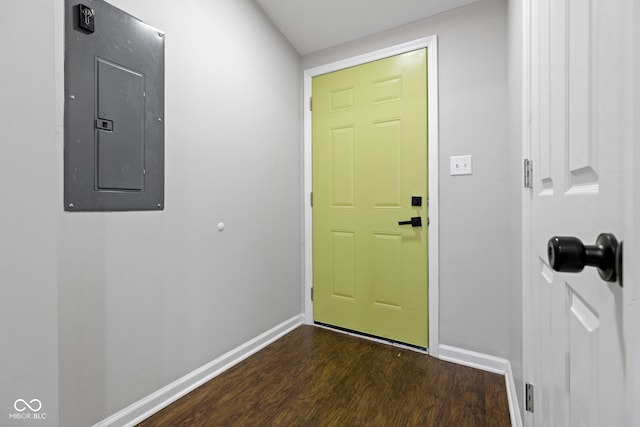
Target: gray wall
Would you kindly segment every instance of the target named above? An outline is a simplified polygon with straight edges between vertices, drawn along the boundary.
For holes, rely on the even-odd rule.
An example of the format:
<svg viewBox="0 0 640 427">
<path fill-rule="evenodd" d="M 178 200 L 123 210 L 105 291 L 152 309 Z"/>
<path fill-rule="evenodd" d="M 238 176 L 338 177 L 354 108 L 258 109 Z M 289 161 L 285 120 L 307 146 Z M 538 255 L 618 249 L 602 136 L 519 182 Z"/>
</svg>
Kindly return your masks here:
<svg viewBox="0 0 640 427">
<path fill-rule="evenodd" d="M 166 208 L 162 213 L 60 214 L 60 366 L 61 426 L 81 425 L 101 419 L 151 393 L 300 312 L 301 308 L 301 238 L 300 115 L 301 105 L 299 57 L 253 2 L 247 0 L 187 1 L 112 0 L 113 4 L 166 32 Z M 224 222 L 226 229 L 220 233 L 215 225 Z"/>
<path fill-rule="evenodd" d="M 55 78 L 54 71 L 53 2 L 45 0 L 36 0 L 28 5 L 37 11 L 27 28 L 24 24 L 25 3 L 19 0 L 4 1 L 0 5 L 0 149 L 0 319 L 0 426 L 31 425 L 29 420 L 13 422 L 8 416 L 17 412 L 13 406 L 16 399 L 39 399 L 42 404 L 40 415 L 44 414 L 49 421 L 37 422 L 41 425 L 55 425 L 58 409 L 58 383 L 57 354 L 58 338 L 57 301 L 57 208 L 61 207 L 56 180 L 60 171 L 56 163 Z"/>
<path fill-rule="evenodd" d="M 509 262 L 519 260 L 519 247 L 511 247 L 512 219 L 519 222 L 519 213 L 514 211 L 514 181 L 519 182 L 520 174 L 514 176 L 510 151 L 512 147 L 508 140 L 507 29 L 507 0 L 484 0 L 479 2 L 330 49 L 304 56 L 302 60 L 303 69 L 309 68 L 434 34 L 438 34 L 439 73 L 440 160 L 440 320 L 440 343 L 510 359 L 513 353 L 511 338 L 511 322 L 520 312 L 512 312 L 512 290 L 520 282 L 510 282 L 516 276 L 510 271 Z M 449 156 L 471 154 L 473 158 L 473 176 L 449 176 Z"/>
<path fill-rule="evenodd" d="M 301 254 L 301 72 L 298 55 L 251 0 L 181 1 L 111 0 L 113 4 L 166 32 L 166 209 L 162 212 L 100 213 L 64 213 L 62 204 L 63 2 L 41 0 L 29 5 L 38 11 L 26 28 L 24 1 L 3 1 L 0 11 L 1 84 L 0 175 L 4 184 L 0 207 L 2 304 L 0 323 L 2 330 L 0 424 L 5 425 L 7 411 L 17 398 L 41 398 L 49 420 L 36 425 L 87 426 L 107 417 L 267 330 L 301 312 L 302 289 Z M 219 222 L 227 224 L 223 233 L 216 229 Z"/>
</svg>

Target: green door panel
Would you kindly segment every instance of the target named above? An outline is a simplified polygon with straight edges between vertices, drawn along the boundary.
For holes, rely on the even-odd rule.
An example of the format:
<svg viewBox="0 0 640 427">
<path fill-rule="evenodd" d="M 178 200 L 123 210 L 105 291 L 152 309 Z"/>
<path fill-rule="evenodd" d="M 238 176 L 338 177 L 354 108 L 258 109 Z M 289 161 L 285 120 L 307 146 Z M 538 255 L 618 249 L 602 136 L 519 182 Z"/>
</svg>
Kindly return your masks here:
<svg viewBox="0 0 640 427">
<path fill-rule="evenodd" d="M 426 48 L 312 78 L 313 104 L 312 120 L 313 240 L 314 321 L 325 323 L 423 347 L 428 347 L 428 259 L 427 104 Z M 418 216 L 422 218 L 423 227 L 414 227 L 397 223 Z M 411 206 L 412 196 L 422 196 L 422 206 Z"/>
</svg>

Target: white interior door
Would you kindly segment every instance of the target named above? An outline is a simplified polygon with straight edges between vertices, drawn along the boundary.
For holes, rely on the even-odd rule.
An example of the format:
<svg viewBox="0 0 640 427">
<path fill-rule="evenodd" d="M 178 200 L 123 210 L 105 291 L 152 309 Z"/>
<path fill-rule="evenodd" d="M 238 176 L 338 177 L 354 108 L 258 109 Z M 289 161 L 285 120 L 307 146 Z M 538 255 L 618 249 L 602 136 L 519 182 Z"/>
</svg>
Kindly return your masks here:
<svg viewBox="0 0 640 427">
<path fill-rule="evenodd" d="M 562 273 L 552 270 L 548 260 L 547 243 L 552 236 L 575 236 L 586 245 L 593 245 L 601 232 L 613 233 L 620 241 L 627 237 L 631 204 L 626 196 L 631 194 L 625 157 L 630 150 L 633 131 L 631 111 L 633 72 L 633 0 L 531 0 L 530 30 L 531 51 L 530 136 L 534 173 L 531 205 L 530 266 L 529 313 L 530 371 L 534 387 L 533 412 L 525 417 L 527 426 L 632 426 L 628 395 L 633 391 L 627 380 L 635 362 L 630 351 L 633 346 L 628 341 L 630 325 L 623 309 L 635 284 L 626 287 L 604 281 L 592 266 L 579 273 Z M 625 268 L 634 268 L 625 261 Z"/>
</svg>

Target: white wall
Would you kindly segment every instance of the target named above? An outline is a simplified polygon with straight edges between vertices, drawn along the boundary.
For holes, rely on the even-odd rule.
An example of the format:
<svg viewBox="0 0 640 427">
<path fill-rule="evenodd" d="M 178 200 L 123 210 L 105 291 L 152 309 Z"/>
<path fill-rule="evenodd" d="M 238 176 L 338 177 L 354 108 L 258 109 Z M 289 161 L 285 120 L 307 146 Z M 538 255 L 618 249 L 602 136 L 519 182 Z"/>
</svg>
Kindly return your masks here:
<svg viewBox="0 0 640 427">
<path fill-rule="evenodd" d="M 6 409 L 18 398 L 40 398 L 47 409 L 48 421 L 37 425 L 88 426 L 107 417 L 289 318 L 301 313 L 301 72 L 297 53 L 250 0 L 200 0 L 176 1 L 112 0 L 113 4 L 166 32 L 166 102 L 165 106 L 166 208 L 161 212 L 102 213 L 64 213 L 62 204 L 63 100 L 63 0 L 30 3 L 38 11 L 25 27 L 25 2 L 13 0 L 0 5 L 0 40 L 2 97 L 0 103 L 0 175 L 5 183 L 0 204 L 2 305 L 0 323 L 2 330 L 0 424 L 5 426 Z M 220 221 L 227 225 L 222 233 L 215 228 Z"/>
<path fill-rule="evenodd" d="M 58 338 L 57 303 L 56 208 L 61 205 L 57 196 L 56 177 L 59 172 L 56 162 L 55 87 L 54 71 L 53 4 L 46 0 L 36 0 L 28 5 L 37 10 L 28 26 L 24 26 L 25 4 L 21 0 L 3 1 L 0 6 L 0 117 L 0 253 L 0 426 L 31 425 L 31 420 L 12 420 L 9 414 L 15 414 L 14 403 L 17 399 L 31 400 L 39 399 L 43 405 L 38 415 L 48 418 L 39 425 L 55 425 L 58 409 L 58 392 L 57 354 Z"/>
<path fill-rule="evenodd" d="M 513 283 L 511 279 L 520 277 L 511 271 L 510 262 L 519 262 L 519 247 L 511 247 L 512 220 L 519 221 L 519 211 L 514 211 L 514 197 L 519 198 L 513 183 L 520 182 L 520 173 L 514 175 L 508 137 L 507 32 L 507 0 L 485 0 L 333 48 L 302 57 L 302 68 L 306 69 L 434 34 L 438 35 L 439 70 L 440 164 L 440 343 L 510 359 L 512 352 L 510 324 L 514 316 L 521 316 L 510 308 L 513 287 L 519 286 L 519 282 Z M 471 154 L 473 158 L 473 176 L 449 176 L 449 156 Z M 519 142 L 513 142 L 519 151 Z"/>
</svg>

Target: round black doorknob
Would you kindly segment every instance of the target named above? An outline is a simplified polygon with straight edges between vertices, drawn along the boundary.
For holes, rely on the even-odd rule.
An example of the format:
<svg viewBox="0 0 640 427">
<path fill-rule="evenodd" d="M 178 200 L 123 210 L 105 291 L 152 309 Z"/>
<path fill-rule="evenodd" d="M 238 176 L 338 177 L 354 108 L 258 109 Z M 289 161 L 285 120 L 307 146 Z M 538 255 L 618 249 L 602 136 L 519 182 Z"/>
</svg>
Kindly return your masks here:
<svg viewBox="0 0 640 427">
<path fill-rule="evenodd" d="M 621 265 L 621 250 L 614 235 L 609 233 L 604 233 L 599 235 L 595 245 L 585 245 L 578 239 L 574 237 L 560 236 L 553 237 L 549 240 L 547 249 L 549 262 L 553 269 L 560 272 L 581 272 L 585 266 L 590 266 L 597 267 L 601 278 L 609 282 L 616 282 L 620 275 Z"/>
<path fill-rule="evenodd" d="M 584 268 L 586 264 L 586 259 L 585 248 L 581 241 L 574 237 L 563 237 L 555 236 L 549 240 L 547 251 L 549 262 L 552 268 L 557 271 L 566 272 L 581 272 Z"/>
</svg>

